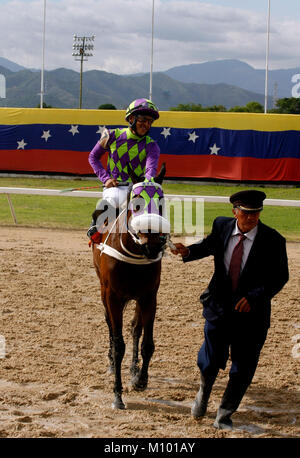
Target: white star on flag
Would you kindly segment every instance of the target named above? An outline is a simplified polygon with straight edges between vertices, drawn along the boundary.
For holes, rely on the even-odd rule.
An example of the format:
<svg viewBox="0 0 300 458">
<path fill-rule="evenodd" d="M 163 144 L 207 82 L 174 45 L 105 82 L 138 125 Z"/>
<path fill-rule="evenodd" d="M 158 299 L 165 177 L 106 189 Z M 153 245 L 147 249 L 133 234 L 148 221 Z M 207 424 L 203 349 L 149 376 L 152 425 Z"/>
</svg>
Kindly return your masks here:
<svg viewBox="0 0 300 458">
<path fill-rule="evenodd" d="M 161 131 L 161 136 L 162 134 L 165 138 L 166 139 L 170 134 L 171 136 L 170 129 L 171 128 L 164 128 L 162 132 Z"/>
<path fill-rule="evenodd" d="M 213 155 L 213 154 L 218 155 L 218 151 L 222 148 L 216 146 L 216 143 L 214 143 L 213 147 L 209 147 L 210 151 L 211 150 L 210 154 Z"/>
<path fill-rule="evenodd" d="M 71 132 L 73 136 L 77 133 L 79 134 L 78 127 L 78 125 L 74 126 L 73 124 L 69 130 L 69 132 Z"/>
<path fill-rule="evenodd" d="M 27 144 L 27 142 L 26 144 L 23 138 L 21 141 L 17 141 L 18 145 L 17 149 L 21 149 L 25 150 L 24 149 Z"/>
<path fill-rule="evenodd" d="M 196 135 L 195 130 L 193 133 L 189 133 L 189 137 L 188 141 L 193 141 L 194 144 L 196 140 L 196 139 L 200 137 Z"/>
<path fill-rule="evenodd" d="M 50 130 L 46 131 L 43 131 L 43 136 L 42 134 L 41 138 L 45 139 L 46 143 L 49 137 L 51 137 Z"/>
<path fill-rule="evenodd" d="M 100 133 L 102 135 L 103 132 L 106 128 L 106 126 L 98 126 L 98 129 L 96 133 Z"/>
</svg>

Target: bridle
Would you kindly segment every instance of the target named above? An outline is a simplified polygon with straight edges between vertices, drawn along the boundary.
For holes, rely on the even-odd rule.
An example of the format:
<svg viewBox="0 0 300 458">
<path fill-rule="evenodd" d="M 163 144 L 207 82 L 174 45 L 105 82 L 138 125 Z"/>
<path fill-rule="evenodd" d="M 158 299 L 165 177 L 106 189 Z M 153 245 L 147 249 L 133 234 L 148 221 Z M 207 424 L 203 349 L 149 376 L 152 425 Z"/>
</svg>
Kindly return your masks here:
<svg viewBox="0 0 300 458">
<path fill-rule="evenodd" d="M 130 200 L 130 196 L 134 190 L 141 186 L 154 186 L 154 184 L 150 182 L 146 184 L 144 183 L 137 183 L 129 188 L 127 206 L 123 209 L 115 220 L 103 242 L 96 246 L 101 252 L 100 256 L 104 253 L 118 260 L 132 264 L 144 265 L 148 264 L 152 264 L 161 260 L 165 249 L 168 244 L 172 248 L 174 246 L 170 239 L 170 231 L 163 235 L 159 236 L 162 242 L 160 249 L 156 258 L 151 259 L 146 255 L 150 252 L 148 246 L 143 241 L 138 231 L 134 230 L 134 226 L 132 223 L 134 220 L 134 216 L 131 222 L 128 223 L 128 217 L 124 218 L 122 228 L 119 235 L 119 240 L 121 248 L 126 254 L 122 253 L 108 244 L 109 237 L 117 224 L 122 224 L 121 220 L 124 216 L 124 213 L 128 211 Z M 142 248 L 143 254 L 134 253 L 127 248 L 125 246 L 122 239 L 122 232 L 127 232 L 131 237 L 134 243 Z M 155 183 L 155 186 L 161 188 L 159 184 Z M 163 220 L 165 218 L 159 217 Z"/>
</svg>

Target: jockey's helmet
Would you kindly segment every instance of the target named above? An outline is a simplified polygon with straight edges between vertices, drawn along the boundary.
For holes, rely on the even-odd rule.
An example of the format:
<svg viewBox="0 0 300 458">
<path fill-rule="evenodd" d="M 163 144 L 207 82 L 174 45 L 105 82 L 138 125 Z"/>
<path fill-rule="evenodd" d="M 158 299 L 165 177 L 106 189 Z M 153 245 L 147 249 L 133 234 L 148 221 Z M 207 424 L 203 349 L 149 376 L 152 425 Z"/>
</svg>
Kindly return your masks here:
<svg viewBox="0 0 300 458">
<path fill-rule="evenodd" d="M 159 118 L 159 113 L 157 108 L 154 103 L 150 100 L 149 99 L 141 98 L 142 99 L 137 99 L 132 102 L 131 102 L 126 111 L 126 115 L 125 117 L 126 121 L 129 121 L 129 118 L 132 114 L 137 115 L 137 114 L 146 115 L 150 116 L 155 120 Z"/>
</svg>

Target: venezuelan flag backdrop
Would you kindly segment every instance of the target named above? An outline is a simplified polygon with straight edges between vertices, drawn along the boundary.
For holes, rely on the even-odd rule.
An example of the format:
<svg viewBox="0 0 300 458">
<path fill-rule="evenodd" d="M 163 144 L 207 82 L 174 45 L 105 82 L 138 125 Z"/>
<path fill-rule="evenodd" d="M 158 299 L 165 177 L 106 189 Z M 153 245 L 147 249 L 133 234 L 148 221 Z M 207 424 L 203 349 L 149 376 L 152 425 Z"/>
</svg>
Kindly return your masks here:
<svg viewBox="0 0 300 458">
<path fill-rule="evenodd" d="M 161 112 L 160 118 L 151 129 L 150 134 L 159 144 L 161 151 L 160 163 L 166 162 L 168 177 L 195 178 L 207 178 L 243 181 L 277 181 L 300 182 L 300 116 L 296 115 L 255 114 L 237 113 L 221 113 Z M 49 172 L 84 175 L 93 173 L 88 161 L 88 154 L 99 139 L 104 126 L 112 128 L 126 125 L 124 118 L 126 112 L 117 110 L 80 110 L 0 108 L 0 171 Z"/>
</svg>

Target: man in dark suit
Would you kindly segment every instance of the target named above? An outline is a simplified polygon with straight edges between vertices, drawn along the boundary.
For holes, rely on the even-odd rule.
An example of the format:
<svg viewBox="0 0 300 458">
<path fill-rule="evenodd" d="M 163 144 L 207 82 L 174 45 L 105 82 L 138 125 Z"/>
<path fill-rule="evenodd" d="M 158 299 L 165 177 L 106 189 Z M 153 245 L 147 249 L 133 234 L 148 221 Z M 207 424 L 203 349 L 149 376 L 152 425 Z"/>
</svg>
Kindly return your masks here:
<svg viewBox="0 0 300 458">
<path fill-rule="evenodd" d="M 214 426 L 220 429 L 232 429 L 231 415 L 236 411 L 254 375 L 258 363 L 260 352 L 264 344 L 270 324 L 271 300 L 282 288 L 289 278 L 285 239 L 276 231 L 262 223 L 259 219 L 266 196 L 262 191 L 248 190 L 235 193 L 230 198 L 233 208 L 234 218 L 218 217 L 214 220 L 211 233 L 200 242 L 187 247 L 180 243 L 175 244 L 174 254 L 181 254 L 184 263 L 214 255 L 214 273 L 208 287 L 200 297 L 203 307 L 203 315 L 206 320 L 204 328 L 205 340 L 198 353 L 198 364 L 200 371 L 200 387 L 192 407 L 192 414 L 196 419 L 205 415 L 210 394 L 219 370 L 225 369 L 230 350 L 231 362 L 229 380 L 218 410 Z"/>
</svg>

